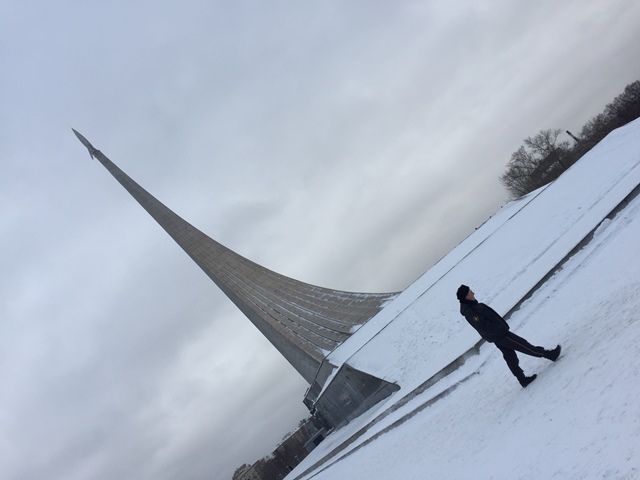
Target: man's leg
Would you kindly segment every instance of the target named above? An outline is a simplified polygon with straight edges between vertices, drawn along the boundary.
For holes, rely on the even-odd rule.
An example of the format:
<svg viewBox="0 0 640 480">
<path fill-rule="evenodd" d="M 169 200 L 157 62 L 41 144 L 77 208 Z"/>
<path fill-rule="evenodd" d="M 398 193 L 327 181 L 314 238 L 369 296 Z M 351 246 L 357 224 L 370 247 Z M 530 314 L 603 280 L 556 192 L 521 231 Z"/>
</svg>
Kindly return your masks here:
<svg viewBox="0 0 640 480">
<path fill-rule="evenodd" d="M 513 349 L 503 346 L 495 342 L 496 347 L 501 351 L 506 362 L 508 367 L 515 377 L 519 380 L 524 379 L 525 375 L 523 371 L 519 366 L 519 360 L 516 353 Z"/>
<path fill-rule="evenodd" d="M 515 351 L 515 350 L 504 346 L 497 343 L 495 343 L 496 347 L 501 351 L 509 369 L 518 380 L 522 387 L 527 387 L 530 383 L 536 379 L 537 375 L 533 375 L 529 377 L 526 376 L 523 371 L 519 366 L 519 360 Z"/>
<path fill-rule="evenodd" d="M 549 358 L 550 352 L 541 347 L 532 345 L 525 339 L 511 332 L 507 332 L 504 338 L 495 343 L 496 344 L 534 357 L 543 358 Z"/>
</svg>

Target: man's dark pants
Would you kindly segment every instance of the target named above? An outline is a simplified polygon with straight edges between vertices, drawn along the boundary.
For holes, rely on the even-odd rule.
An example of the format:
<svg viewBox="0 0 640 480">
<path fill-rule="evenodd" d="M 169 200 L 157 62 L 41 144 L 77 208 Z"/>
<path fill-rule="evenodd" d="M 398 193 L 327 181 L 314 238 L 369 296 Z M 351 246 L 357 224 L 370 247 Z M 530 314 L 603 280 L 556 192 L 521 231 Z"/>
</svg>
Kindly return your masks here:
<svg viewBox="0 0 640 480">
<path fill-rule="evenodd" d="M 539 357 L 548 358 L 548 352 L 542 347 L 531 345 L 528 341 L 523 338 L 518 336 L 511 332 L 508 332 L 502 339 L 495 342 L 494 343 L 498 349 L 502 352 L 504 358 L 510 370 L 516 378 L 521 379 L 525 377 L 523 370 L 519 366 L 519 360 L 517 356 L 516 351 L 535 357 Z"/>
</svg>

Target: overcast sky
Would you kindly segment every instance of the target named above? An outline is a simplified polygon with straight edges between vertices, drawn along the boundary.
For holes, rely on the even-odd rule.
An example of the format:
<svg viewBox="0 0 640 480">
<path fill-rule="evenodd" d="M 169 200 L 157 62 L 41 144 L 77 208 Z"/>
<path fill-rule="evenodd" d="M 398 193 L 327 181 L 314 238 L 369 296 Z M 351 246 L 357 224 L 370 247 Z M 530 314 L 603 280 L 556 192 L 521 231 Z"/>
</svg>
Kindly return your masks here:
<svg viewBox="0 0 640 480">
<path fill-rule="evenodd" d="M 264 456 L 308 413 L 301 402 L 307 385 L 249 322 L 77 140 L 70 129 L 75 128 L 147 190 L 196 227 L 251 260 L 299 280 L 335 289 L 376 292 L 402 290 L 506 202 L 508 196 L 497 180 L 514 150 L 543 127 L 577 131 L 640 74 L 640 4 L 637 0 L 431 1 L 216 2 L 211 0 L 82 2 L 5 0 L 0 5 L 0 225 L 2 237 L 0 303 L 0 479 L 229 479 L 235 468 Z"/>
</svg>

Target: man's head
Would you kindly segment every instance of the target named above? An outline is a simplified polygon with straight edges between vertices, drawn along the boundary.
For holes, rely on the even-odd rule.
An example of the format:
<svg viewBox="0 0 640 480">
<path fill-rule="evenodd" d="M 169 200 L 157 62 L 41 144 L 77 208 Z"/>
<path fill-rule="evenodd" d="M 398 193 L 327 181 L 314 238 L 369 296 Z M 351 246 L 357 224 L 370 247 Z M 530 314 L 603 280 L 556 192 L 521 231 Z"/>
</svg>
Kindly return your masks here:
<svg viewBox="0 0 640 480">
<path fill-rule="evenodd" d="M 469 287 L 465 285 L 461 285 L 458 289 L 456 293 L 456 296 L 458 300 L 462 302 L 462 301 L 466 300 L 475 301 L 475 298 L 474 293 Z"/>
</svg>

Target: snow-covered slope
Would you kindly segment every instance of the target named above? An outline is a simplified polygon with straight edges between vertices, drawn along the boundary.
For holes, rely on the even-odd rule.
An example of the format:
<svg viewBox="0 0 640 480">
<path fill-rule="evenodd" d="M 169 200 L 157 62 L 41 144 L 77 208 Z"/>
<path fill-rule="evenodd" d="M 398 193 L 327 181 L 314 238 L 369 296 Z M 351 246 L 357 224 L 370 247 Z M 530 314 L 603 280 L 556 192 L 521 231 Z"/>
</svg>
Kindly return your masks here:
<svg viewBox="0 0 640 480">
<path fill-rule="evenodd" d="M 529 478 L 640 478 L 640 277 L 640 198 L 636 198 L 612 220 L 605 220 L 592 239 L 510 317 L 513 330 L 535 343 L 550 347 L 563 343 L 563 355 L 557 364 L 519 355 L 526 373 L 539 373 L 539 379 L 524 391 L 509 372 L 498 350 L 491 344 L 484 345 L 477 357 L 378 423 L 347 448 L 316 471 L 318 479 Z M 552 187 L 568 192 L 565 199 L 527 205 L 497 227 L 517 230 L 516 217 L 550 227 L 526 245 L 491 242 L 492 234 L 474 248 L 484 248 L 482 256 L 501 264 L 525 264 L 506 282 L 493 277 L 490 271 L 479 271 L 472 278 L 452 278 L 441 293 L 437 288 L 442 279 L 426 290 L 439 292 L 398 329 L 389 346 L 380 338 L 377 357 L 357 360 L 358 366 L 383 370 L 386 376 L 416 382 L 432 364 L 443 367 L 453 353 L 478 337 L 456 311 L 454 295 L 456 284 L 463 282 L 473 285 L 478 298 L 505 312 L 523 298 L 517 284 L 530 274 L 532 262 L 544 262 L 545 255 L 560 243 L 574 241 L 562 233 L 549 238 L 549 231 L 564 232 L 576 227 L 584 218 L 609 213 L 614 202 L 602 205 L 602 198 L 622 199 L 640 181 L 637 177 L 640 160 L 640 122 L 635 122 L 609 136 L 592 152 L 594 166 L 588 175 L 564 175 L 535 200 L 539 203 Z M 397 397 L 374 408 L 328 438 L 289 477 L 296 477 L 381 412 Z M 429 321 L 441 322 L 444 327 L 421 328 L 428 311 Z M 435 402 L 428 401 L 454 384 L 457 388 Z M 566 215 L 566 205 L 579 196 L 573 215 Z M 410 412 L 420 412 L 396 426 L 391 426 Z M 446 308 L 435 300 L 445 295 Z M 434 321 L 431 313 L 434 306 L 440 309 Z M 400 360 L 396 352 L 409 351 Z"/>
<path fill-rule="evenodd" d="M 356 368 L 400 385 L 402 389 L 396 396 L 409 392 L 473 346 L 478 337 L 464 325 L 456 311 L 455 291 L 462 282 L 469 285 L 500 313 L 506 314 L 640 183 L 640 120 L 613 132 L 555 182 L 525 198 L 506 206 L 400 295 L 378 315 L 328 357 L 337 366 L 345 361 Z"/>
</svg>

